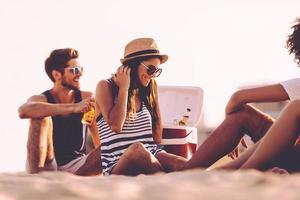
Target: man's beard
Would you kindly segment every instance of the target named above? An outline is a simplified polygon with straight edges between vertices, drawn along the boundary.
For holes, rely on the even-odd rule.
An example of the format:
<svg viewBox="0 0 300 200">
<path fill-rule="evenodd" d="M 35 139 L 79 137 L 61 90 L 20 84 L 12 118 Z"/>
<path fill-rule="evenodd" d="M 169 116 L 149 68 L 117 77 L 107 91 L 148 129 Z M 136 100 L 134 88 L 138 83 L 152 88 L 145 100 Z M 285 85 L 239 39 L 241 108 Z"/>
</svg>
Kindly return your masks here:
<svg viewBox="0 0 300 200">
<path fill-rule="evenodd" d="M 75 86 L 74 86 L 66 82 L 65 77 L 63 77 L 62 82 L 62 86 L 63 86 L 68 89 L 73 90 L 77 90 L 80 88 Z"/>
</svg>

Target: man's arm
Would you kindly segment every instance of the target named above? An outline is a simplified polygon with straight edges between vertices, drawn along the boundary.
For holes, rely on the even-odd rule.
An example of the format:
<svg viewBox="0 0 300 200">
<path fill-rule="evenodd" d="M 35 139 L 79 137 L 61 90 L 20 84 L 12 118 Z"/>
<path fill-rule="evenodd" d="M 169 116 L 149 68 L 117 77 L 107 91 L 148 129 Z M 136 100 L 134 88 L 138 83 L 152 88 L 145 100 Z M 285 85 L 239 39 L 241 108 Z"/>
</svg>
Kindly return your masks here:
<svg viewBox="0 0 300 200">
<path fill-rule="evenodd" d="M 275 84 L 273 85 L 266 86 L 260 87 L 240 90 L 234 93 L 231 97 L 226 107 L 226 115 L 239 110 L 240 109 L 241 109 L 244 104 L 258 102 L 275 102 L 280 101 L 289 100 L 289 97 L 287 93 L 281 84 Z"/>
<path fill-rule="evenodd" d="M 19 114 L 19 117 L 22 119 L 26 118 L 37 119 L 43 118 L 49 116 L 62 115 L 66 115 L 71 113 L 75 113 L 84 112 L 88 111 L 90 106 L 90 98 L 85 99 L 78 103 L 62 104 L 56 104 L 48 103 L 46 97 L 43 95 L 35 95 L 31 97 L 30 97 L 27 102 L 20 106 L 18 110 Z"/>
</svg>

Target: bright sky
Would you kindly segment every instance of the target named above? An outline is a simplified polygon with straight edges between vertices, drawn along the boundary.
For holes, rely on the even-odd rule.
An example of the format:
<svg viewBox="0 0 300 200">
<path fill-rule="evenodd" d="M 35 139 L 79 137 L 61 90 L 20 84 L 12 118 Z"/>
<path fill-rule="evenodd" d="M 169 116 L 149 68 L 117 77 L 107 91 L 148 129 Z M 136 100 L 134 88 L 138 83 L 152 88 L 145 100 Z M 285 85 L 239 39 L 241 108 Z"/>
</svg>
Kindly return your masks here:
<svg viewBox="0 0 300 200">
<path fill-rule="evenodd" d="M 219 123 L 223 118 L 224 108 L 232 92 L 242 86 L 276 82 L 299 76 L 299 70 L 293 62 L 293 57 L 289 56 L 285 47 L 285 41 L 293 21 L 299 14 L 300 0 L 243 0 L 154 0 L 150 1 L 142 0 L 113 0 L 109 1 L 95 0 L 25 0 L 0 0 L 0 22 L 1 26 L 0 41 L 0 50 L 2 70 L 1 85 L 2 96 L 1 100 L 2 112 L 0 123 L 1 130 L 0 151 L 0 171 L 24 171 L 28 120 L 19 120 L 17 112 L 17 108 L 26 101 L 29 96 L 40 93 L 52 86 L 51 82 L 45 74 L 43 63 L 51 50 L 58 48 L 72 47 L 78 49 L 81 54 L 81 62 L 85 69 L 81 88 L 94 91 L 96 83 L 101 79 L 107 78 L 120 65 L 119 60 L 122 56 L 125 44 L 136 37 L 151 37 L 155 38 L 162 52 L 169 55 L 170 59 L 163 67 L 163 73 L 158 80 L 159 84 L 166 85 L 186 85 L 203 87 L 205 93 L 204 104 L 204 121 L 209 126 L 213 126 Z"/>
</svg>

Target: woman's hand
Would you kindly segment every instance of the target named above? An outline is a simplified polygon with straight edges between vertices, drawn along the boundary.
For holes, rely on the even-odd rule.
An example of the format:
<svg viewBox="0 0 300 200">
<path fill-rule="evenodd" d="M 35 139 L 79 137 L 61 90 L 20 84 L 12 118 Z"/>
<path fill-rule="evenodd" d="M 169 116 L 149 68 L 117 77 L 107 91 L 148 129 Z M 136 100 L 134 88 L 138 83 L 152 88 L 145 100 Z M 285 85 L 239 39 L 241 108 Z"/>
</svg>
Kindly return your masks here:
<svg viewBox="0 0 300 200">
<path fill-rule="evenodd" d="M 130 86 L 130 74 L 131 68 L 127 67 L 129 66 L 123 66 L 123 65 L 118 68 L 116 73 L 112 75 L 113 80 L 119 88 L 120 89 L 128 90 Z"/>
</svg>

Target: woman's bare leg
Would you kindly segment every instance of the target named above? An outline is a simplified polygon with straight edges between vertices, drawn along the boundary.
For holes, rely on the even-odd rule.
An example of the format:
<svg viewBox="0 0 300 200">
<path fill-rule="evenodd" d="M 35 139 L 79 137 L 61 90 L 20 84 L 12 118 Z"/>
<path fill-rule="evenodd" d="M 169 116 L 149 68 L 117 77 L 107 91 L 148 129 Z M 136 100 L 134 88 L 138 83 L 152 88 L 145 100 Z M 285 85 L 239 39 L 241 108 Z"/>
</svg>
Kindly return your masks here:
<svg viewBox="0 0 300 200">
<path fill-rule="evenodd" d="M 182 170 L 188 160 L 186 158 L 173 154 L 165 152 L 160 152 L 155 155 L 155 156 L 161 164 L 166 172 L 170 172 Z"/>
<path fill-rule="evenodd" d="M 287 107 L 283 110 L 281 114 L 275 123 L 271 127 L 264 137 L 261 141 L 257 148 L 246 162 L 242 165 L 241 169 L 248 169 L 250 168 L 263 169 L 265 165 L 275 159 L 283 153 L 289 148 L 293 147 L 298 137 L 299 133 L 300 101 L 294 101 L 289 103 Z"/>
<path fill-rule="evenodd" d="M 87 176 L 98 175 L 102 174 L 102 168 L 101 151 L 101 146 L 98 146 L 98 147 L 94 149 L 89 153 L 87 158 L 85 162 L 75 173 L 76 175 Z"/>
<path fill-rule="evenodd" d="M 117 163 L 112 170 L 111 174 L 119 174 L 131 176 L 135 176 L 139 174 L 152 174 L 158 172 L 164 172 L 163 168 L 157 159 L 145 148 L 143 144 L 139 143 L 135 143 L 128 147 L 128 148 L 121 157 Z"/>
</svg>

